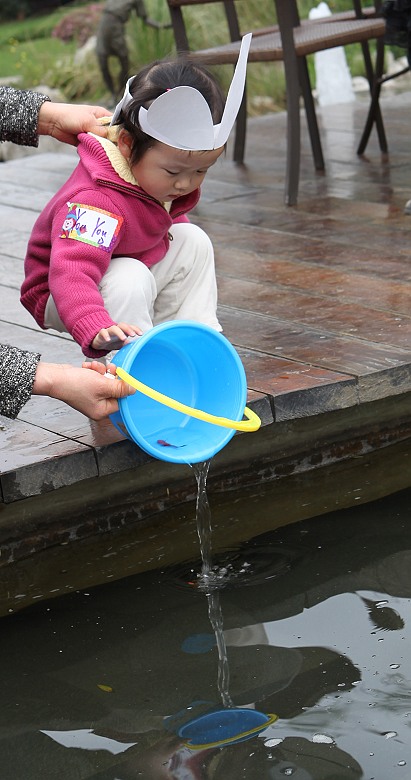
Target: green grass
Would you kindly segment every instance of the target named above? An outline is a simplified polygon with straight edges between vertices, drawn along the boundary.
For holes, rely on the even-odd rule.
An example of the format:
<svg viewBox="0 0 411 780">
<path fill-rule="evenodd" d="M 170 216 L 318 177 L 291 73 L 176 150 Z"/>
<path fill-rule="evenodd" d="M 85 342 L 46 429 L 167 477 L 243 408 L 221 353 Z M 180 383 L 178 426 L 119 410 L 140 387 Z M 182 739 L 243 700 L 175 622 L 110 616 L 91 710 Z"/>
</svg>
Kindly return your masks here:
<svg viewBox="0 0 411 780">
<path fill-rule="evenodd" d="M 35 87 L 41 84 L 46 84 L 51 87 L 60 87 L 60 71 L 70 67 L 76 47 L 76 42 L 66 44 L 51 35 L 56 25 L 68 12 L 67 7 L 56 10 L 49 14 L 36 17 L 30 17 L 21 21 L 3 22 L 0 26 L 0 78 L 5 80 L 9 77 L 18 77 L 20 86 L 26 88 Z"/>
<path fill-rule="evenodd" d="M 28 18 L 22 21 L 0 24 L 0 78 L 19 77 L 21 87 L 28 88 L 46 84 L 51 87 L 60 89 L 66 100 L 75 101 L 104 102 L 107 96 L 95 56 L 91 55 L 85 68 L 74 64 L 74 56 L 79 44 L 75 41 L 65 43 L 51 34 L 58 22 L 75 10 L 86 9 L 88 2 L 80 0 L 72 5 L 60 8 L 49 14 Z M 282 109 L 285 105 L 285 89 L 282 63 L 255 64 L 248 68 L 249 109 L 251 114 L 257 114 L 265 111 Z M 137 71 L 143 64 L 171 53 L 175 49 L 172 30 L 156 30 L 146 26 L 133 14 L 127 25 L 131 69 Z M 192 48 L 203 48 L 226 40 L 225 18 L 219 4 L 186 8 Z M 274 0 L 240 0 L 238 4 L 242 31 L 271 24 L 274 17 Z M 146 5 L 150 16 L 162 22 L 170 21 L 165 0 L 146 0 Z M 346 47 L 347 58 L 353 75 L 363 74 L 363 63 L 360 47 Z M 333 11 L 352 9 L 352 0 L 328 0 Z M 227 87 L 232 75 L 232 68 L 223 67 L 216 70 L 223 86 Z M 299 0 L 301 16 L 307 16 L 310 8 L 315 4 L 315 0 Z M 313 84 L 315 80 L 313 58 L 309 58 L 309 65 Z M 113 69 L 117 69 L 117 62 L 112 60 Z"/>
<path fill-rule="evenodd" d="M 22 78 L 22 86 L 27 87 L 36 86 L 40 84 L 46 84 L 51 87 L 59 86 L 61 69 L 64 62 L 70 68 L 76 44 L 67 44 L 62 46 L 61 42 L 54 38 L 37 39 L 20 42 L 12 38 L 0 49 L 0 76 L 17 75 Z M 45 43 L 47 47 L 47 56 L 44 56 Z"/>
<path fill-rule="evenodd" d="M 69 12 L 65 6 L 49 14 L 32 17 L 19 21 L 2 22 L 0 25 L 0 48 L 11 39 L 19 41 L 24 41 L 42 38 L 50 38 L 52 31 L 58 22 Z M 77 3 L 74 7 L 82 7 L 85 3 Z"/>
<path fill-rule="evenodd" d="M 60 88 L 67 100 L 88 100 L 93 101 L 105 97 L 105 89 L 95 56 L 91 55 L 85 67 L 75 66 L 74 57 L 79 45 L 75 40 L 66 43 L 52 36 L 52 32 L 60 20 L 78 9 L 86 10 L 88 2 L 80 2 L 59 9 L 50 14 L 37 17 L 30 17 L 22 21 L 1 23 L 0 28 L 0 78 L 6 81 L 18 77 L 20 86 L 24 88 L 34 88 L 42 84 L 55 88 Z M 160 58 L 173 51 L 173 35 L 171 30 L 157 30 L 147 27 L 133 14 L 127 26 L 127 35 L 130 53 L 130 62 L 133 69 L 137 70 L 144 64 L 156 58 Z M 160 21 L 169 22 L 167 4 L 158 0 L 146 0 L 146 4 L 151 16 Z M 111 64 L 115 72 L 118 63 L 114 59 Z"/>
</svg>

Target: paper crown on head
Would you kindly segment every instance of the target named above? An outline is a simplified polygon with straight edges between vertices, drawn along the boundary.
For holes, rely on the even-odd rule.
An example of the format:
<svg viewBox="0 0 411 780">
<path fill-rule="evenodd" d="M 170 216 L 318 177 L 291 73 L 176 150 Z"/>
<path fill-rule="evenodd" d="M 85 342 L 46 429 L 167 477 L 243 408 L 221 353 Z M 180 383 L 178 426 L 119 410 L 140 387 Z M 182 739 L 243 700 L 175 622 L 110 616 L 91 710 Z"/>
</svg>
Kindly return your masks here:
<svg viewBox="0 0 411 780">
<path fill-rule="evenodd" d="M 141 107 L 138 116 L 141 129 L 148 135 L 165 144 L 177 149 L 195 151 L 205 151 L 222 147 L 227 141 L 237 116 L 243 96 L 245 84 L 247 61 L 252 36 L 249 32 L 242 39 L 239 55 L 231 84 L 229 89 L 221 122 L 214 125 L 209 105 L 203 96 L 197 89 L 187 86 L 180 86 L 169 89 L 154 100 L 148 109 Z M 127 82 L 122 100 L 117 104 L 110 125 L 116 124 L 122 111 L 133 99 L 129 89 L 133 76 Z"/>
</svg>

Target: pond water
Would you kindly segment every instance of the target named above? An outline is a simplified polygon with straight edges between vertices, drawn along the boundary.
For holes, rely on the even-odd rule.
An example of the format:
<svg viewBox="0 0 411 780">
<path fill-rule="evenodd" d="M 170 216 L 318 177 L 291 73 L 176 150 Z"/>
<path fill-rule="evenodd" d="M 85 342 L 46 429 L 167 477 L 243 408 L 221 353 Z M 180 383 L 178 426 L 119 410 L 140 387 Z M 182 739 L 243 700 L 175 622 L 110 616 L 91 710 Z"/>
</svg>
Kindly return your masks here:
<svg viewBox="0 0 411 780">
<path fill-rule="evenodd" d="M 0 656 L 2 675 L 0 719 L 0 780 L 131 780 L 135 778 L 179 780 L 256 780 L 291 777 L 296 780 L 405 780 L 411 773 L 411 561 L 410 490 L 376 502 L 286 526 L 256 537 L 241 546 L 215 555 L 211 570 L 219 574 L 221 589 L 208 591 L 201 586 L 201 559 L 132 576 L 38 603 L 1 620 Z M 276 509 L 265 497 L 245 496 L 230 509 L 238 520 Z M 219 508 L 212 507 L 212 524 L 219 522 Z"/>
</svg>

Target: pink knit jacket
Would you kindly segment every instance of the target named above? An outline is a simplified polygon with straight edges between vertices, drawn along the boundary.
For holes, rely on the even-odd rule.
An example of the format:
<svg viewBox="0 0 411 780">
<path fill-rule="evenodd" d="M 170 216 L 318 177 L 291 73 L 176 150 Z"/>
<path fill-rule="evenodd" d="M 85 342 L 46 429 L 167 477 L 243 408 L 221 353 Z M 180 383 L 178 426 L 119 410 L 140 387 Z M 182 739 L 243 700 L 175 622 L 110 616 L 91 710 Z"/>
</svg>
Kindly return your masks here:
<svg viewBox="0 0 411 780">
<path fill-rule="evenodd" d="M 130 256 L 150 267 L 164 258 L 169 246 L 168 231 L 174 222 L 189 221 L 185 214 L 197 204 L 200 193 L 199 189 L 173 201 L 169 212 L 157 201 L 136 185 L 129 184 L 116 173 L 99 141 L 91 135 L 80 134 L 78 150 L 80 161 L 71 176 L 43 210 L 35 224 L 29 241 L 25 262 L 25 278 L 21 290 L 21 301 L 43 329 L 46 302 L 51 292 L 61 319 L 86 356 L 99 357 L 106 353 L 92 349 L 91 344 L 99 330 L 115 324 L 105 308 L 98 286 L 109 265 L 111 258 L 117 256 Z"/>
</svg>

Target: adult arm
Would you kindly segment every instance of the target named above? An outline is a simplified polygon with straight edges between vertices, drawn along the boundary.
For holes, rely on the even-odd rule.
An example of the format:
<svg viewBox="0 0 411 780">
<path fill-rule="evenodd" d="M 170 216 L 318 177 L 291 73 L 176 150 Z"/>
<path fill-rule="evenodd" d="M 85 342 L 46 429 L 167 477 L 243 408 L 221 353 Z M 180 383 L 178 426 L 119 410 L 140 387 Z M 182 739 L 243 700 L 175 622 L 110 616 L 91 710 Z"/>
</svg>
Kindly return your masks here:
<svg viewBox="0 0 411 780">
<path fill-rule="evenodd" d="M 38 134 L 37 129 L 39 112 L 42 106 L 49 98 L 44 94 L 28 91 L 23 91 L 8 87 L 0 87 L 0 141 L 11 141 L 17 144 L 36 147 L 38 144 Z"/>
<path fill-rule="evenodd" d="M 13 419 L 17 417 L 22 408 L 32 395 L 45 395 L 62 401 L 94 420 L 100 420 L 117 411 L 118 407 L 118 399 L 134 393 L 134 389 L 121 380 L 106 376 L 106 367 L 96 362 L 84 364 L 82 368 L 69 365 L 42 362 L 39 353 L 34 353 L 6 345 L 0 345 L 0 414 Z M 108 366 L 112 375 L 115 371 L 115 366 Z"/>
<path fill-rule="evenodd" d="M 41 135 L 48 135 L 68 144 L 77 145 L 78 141 L 77 136 L 81 133 L 89 132 L 102 137 L 107 137 L 107 125 L 100 122 L 101 118 L 111 116 L 112 112 L 100 106 L 79 105 L 49 102 L 43 102 L 39 110 L 37 132 Z"/>
<path fill-rule="evenodd" d="M 93 420 L 101 420 L 118 410 L 118 399 L 134 393 L 134 389 L 124 382 L 114 377 L 115 366 L 111 365 L 107 368 L 112 374 L 109 378 L 106 374 L 106 367 L 95 361 L 91 363 L 84 363 L 82 368 L 70 365 L 47 363 L 39 361 L 32 390 L 33 395 L 44 395 L 61 400 Z"/>
<path fill-rule="evenodd" d="M 30 91 L 23 91 L 8 87 L 0 87 L 0 141 L 11 141 L 17 144 L 36 147 L 38 143 L 38 135 L 49 135 L 60 141 L 73 145 L 77 145 L 77 136 L 83 132 L 92 132 L 103 137 L 107 136 L 107 127 L 98 120 L 111 115 L 108 110 L 99 106 L 80 105 L 50 102 L 49 98 L 43 94 Z"/>
<path fill-rule="evenodd" d="M 17 416 L 23 406 L 30 398 L 35 377 L 40 358 L 40 354 L 27 351 L 15 347 L 4 345 L 0 345 L 0 414 L 13 419 Z"/>
</svg>

